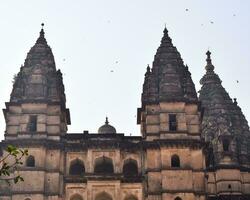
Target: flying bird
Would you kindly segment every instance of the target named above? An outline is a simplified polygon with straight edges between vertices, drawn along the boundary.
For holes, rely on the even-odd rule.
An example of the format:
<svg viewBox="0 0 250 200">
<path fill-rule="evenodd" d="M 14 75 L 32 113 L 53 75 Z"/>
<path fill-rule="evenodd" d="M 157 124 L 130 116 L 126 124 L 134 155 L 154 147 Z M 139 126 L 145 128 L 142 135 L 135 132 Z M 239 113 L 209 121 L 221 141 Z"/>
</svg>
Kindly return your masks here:
<svg viewBox="0 0 250 200">
<path fill-rule="evenodd" d="M 185 11 L 189 11 L 188 7 L 187 9 L 186 7 Z"/>
</svg>

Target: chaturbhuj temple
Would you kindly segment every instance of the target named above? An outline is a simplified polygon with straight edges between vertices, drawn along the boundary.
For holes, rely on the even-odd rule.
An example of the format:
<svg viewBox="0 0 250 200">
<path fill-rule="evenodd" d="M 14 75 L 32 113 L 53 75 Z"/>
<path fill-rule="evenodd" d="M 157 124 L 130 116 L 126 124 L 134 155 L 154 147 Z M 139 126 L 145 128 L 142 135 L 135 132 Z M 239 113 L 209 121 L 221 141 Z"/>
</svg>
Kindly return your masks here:
<svg viewBox="0 0 250 200">
<path fill-rule="evenodd" d="M 67 126 L 71 123 L 69 110 L 66 105 L 66 98 L 61 70 L 57 69 L 52 51 L 45 38 L 45 33 L 43 27 L 34 45 L 29 51 L 25 60 L 15 78 L 9 100 L 3 110 L 6 126 L 4 134 L 5 138 L 0 144 L 1 149 L 0 157 L 6 155 L 6 147 L 11 144 L 19 148 L 28 149 L 29 155 L 23 159 L 23 164 L 18 167 L 19 174 L 24 178 L 24 182 L 9 185 L 0 181 L 0 200 L 7 200 L 237 200 L 250 199 L 250 135 L 248 123 L 236 99 L 232 99 L 222 85 L 222 81 L 217 74 L 209 50 L 204 57 L 204 76 L 200 79 L 201 88 L 198 95 L 191 77 L 190 69 L 184 63 L 179 52 L 173 43 L 165 27 L 162 38 L 153 60 L 152 67 L 147 65 L 142 88 L 141 107 L 137 109 L 137 122 L 141 129 L 141 136 L 126 136 L 122 133 L 118 133 L 110 120 L 106 118 L 104 125 L 98 128 L 96 134 L 85 131 L 81 133 L 67 133 Z"/>
</svg>

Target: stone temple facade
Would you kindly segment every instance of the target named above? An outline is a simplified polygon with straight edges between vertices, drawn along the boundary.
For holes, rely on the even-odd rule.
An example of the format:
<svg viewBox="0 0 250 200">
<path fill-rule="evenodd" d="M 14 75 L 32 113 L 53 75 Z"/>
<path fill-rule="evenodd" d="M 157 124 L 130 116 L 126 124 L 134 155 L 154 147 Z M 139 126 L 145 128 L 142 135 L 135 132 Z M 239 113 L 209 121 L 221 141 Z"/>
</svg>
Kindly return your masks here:
<svg viewBox="0 0 250 200">
<path fill-rule="evenodd" d="M 200 82 L 202 86 L 198 96 L 188 68 L 184 64 L 180 54 L 172 42 L 165 27 L 161 43 L 155 55 L 152 67 L 147 66 L 141 99 L 141 106 L 138 110 L 137 121 L 141 128 L 141 136 L 126 136 L 121 133 L 116 133 L 116 129 L 110 125 L 107 118 L 104 125 L 100 127 L 97 134 L 86 131 L 82 133 L 67 133 L 67 127 L 70 123 L 70 113 L 66 103 L 62 74 L 56 67 L 52 52 L 44 36 L 44 29 L 41 30 L 40 35 L 35 44 L 30 50 L 14 81 L 10 99 L 3 111 L 6 123 L 5 138 L 0 144 L 2 150 L 0 156 L 7 154 L 4 150 L 9 143 L 21 148 L 27 148 L 30 155 L 23 160 L 23 165 L 18 168 L 19 173 L 24 177 L 24 182 L 9 185 L 0 182 L 0 200 L 7 200 L 207 200 L 237 200 L 250 199 L 250 134 L 248 124 L 236 100 L 232 100 L 222 85 L 219 76 L 215 73 L 211 58 L 211 52 L 207 52 L 205 73 Z"/>
</svg>

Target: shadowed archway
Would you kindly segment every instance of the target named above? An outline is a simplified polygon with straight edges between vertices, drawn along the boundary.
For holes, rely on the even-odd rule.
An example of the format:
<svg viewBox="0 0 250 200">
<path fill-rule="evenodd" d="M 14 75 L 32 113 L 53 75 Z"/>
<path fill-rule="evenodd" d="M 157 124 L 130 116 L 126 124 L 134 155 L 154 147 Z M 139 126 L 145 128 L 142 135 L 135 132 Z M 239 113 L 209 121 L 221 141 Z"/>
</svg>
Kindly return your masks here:
<svg viewBox="0 0 250 200">
<path fill-rule="evenodd" d="M 26 166 L 29 167 L 35 167 L 35 160 L 34 156 L 30 155 L 30 157 L 29 155 L 26 161 Z"/>
<path fill-rule="evenodd" d="M 112 159 L 104 156 L 100 157 L 95 160 L 95 164 L 94 171 L 96 173 L 102 173 L 100 174 L 106 173 L 111 174 L 109 173 L 114 173 L 114 170 L 113 163 Z"/>
<path fill-rule="evenodd" d="M 73 196 L 69 199 L 72 200 L 83 200 L 82 196 L 78 194 L 76 194 L 72 195 Z"/>
<path fill-rule="evenodd" d="M 80 159 L 76 159 L 72 161 L 70 165 L 69 174 L 72 175 L 83 175 L 85 173 L 85 169 L 83 161 L 79 160 Z"/>
<path fill-rule="evenodd" d="M 123 169 L 123 173 L 125 177 L 137 176 L 138 174 L 138 165 L 136 160 L 130 158 L 130 159 L 125 160 L 124 162 Z"/>
<path fill-rule="evenodd" d="M 171 158 L 171 167 L 180 167 L 180 160 L 179 156 L 175 154 L 175 156 L 174 154 Z"/>
<path fill-rule="evenodd" d="M 106 192 L 102 192 L 98 194 L 97 193 L 95 200 L 112 200 L 112 196 Z"/>
<path fill-rule="evenodd" d="M 124 200 L 137 200 L 139 199 L 135 196 L 131 194 L 132 195 L 127 195 Z"/>
</svg>

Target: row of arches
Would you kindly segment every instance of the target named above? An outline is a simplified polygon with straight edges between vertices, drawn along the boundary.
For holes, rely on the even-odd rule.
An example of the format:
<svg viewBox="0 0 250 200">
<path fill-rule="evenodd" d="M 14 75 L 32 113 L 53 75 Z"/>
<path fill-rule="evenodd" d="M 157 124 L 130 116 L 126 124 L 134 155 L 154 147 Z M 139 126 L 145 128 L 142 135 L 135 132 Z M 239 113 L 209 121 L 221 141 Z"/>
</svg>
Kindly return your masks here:
<svg viewBox="0 0 250 200">
<path fill-rule="evenodd" d="M 105 174 L 103 173 L 110 174 L 114 173 L 114 168 L 112 159 L 104 156 L 96 159 L 94 163 L 94 173 L 101 174 Z M 138 174 L 138 165 L 136 160 L 130 158 L 124 161 L 123 170 L 122 170 L 124 175 L 128 177 L 131 176 L 137 176 Z M 85 172 L 85 167 L 83 161 L 79 160 L 80 159 L 76 159 L 72 161 L 70 165 L 69 172 L 70 175 L 83 175 Z"/>
<path fill-rule="evenodd" d="M 112 200 L 112 199 L 111 195 L 107 194 L 109 193 L 103 192 L 99 194 L 98 194 L 95 199 L 96 200 Z M 82 196 L 78 194 L 74 194 L 70 199 L 71 200 L 83 200 Z M 134 195 L 130 195 L 128 196 L 123 200 L 138 200 L 137 197 L 134 196 Z M 179 197 L 177 197 L 173 200 L 183 200 Z M 25 200 L 31 200 L 30 198 L 26 198 Z"/>
<path fill-rule="evenodd" d="M 114 173 L 114 169 L 112 159 L 104 156 L 100 157 L 95 160 L 94 172 L 97 173 Z M 124 175 L 130 176 L 131 175 L 137 175 L 138 173 L 138 168 L 137 161 L 133 159 L 128 159 L 124 161 L 123 170 Z M 72 175 L 83 175 L 85 172 L 85 168 L 84 164 L 81 160 L 77 159 L 73 161 L 72 161 L 70 165 L 69 174 Z M 180 167 L 180 159 L 178 155 L 174 154 L 171 158 L 171 167 Z M 35 160 L 34 156 L 30 155 L 27 159 L 26 162 L 26 166 L 29 167 L 34 167 L 35 165 Z"/>
<path fill-rule="evenodd" d="M 112 200 L 111 194 L 110 196 L 109 194 L 105 192 L 103 192 L 99 193 L 96 197 L 95 200 Z M 74 195 L 69 199 L 72 200 L 82 200 L 84 199 L 80 196 L 82 195 L 76 194 Z M 124 200 L 138 200 L 138 198 L 136 196 L 132 195 L 128 195 Z M 177 196 L 174 200 L 182 200 L 181 198 Z"/>
<path fill-rule="evenodd" d="M 102 192 L 98 194 L 95 198 L 95 200 L 113 200 L 112 196 L 106 192 Z M 71 200 L 83 200 L 83 197 L 82 196 L 78 194 L 74 194 L 70 199 Z M 129 195 L 125 197 L 124 200 L 137 200 L 139 199 L 135 196 L 133 195 Z M 178 198 L 177 200 L 179 200 Z"/>
</svg>

